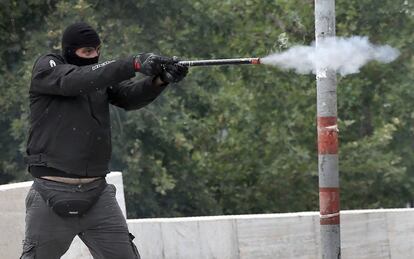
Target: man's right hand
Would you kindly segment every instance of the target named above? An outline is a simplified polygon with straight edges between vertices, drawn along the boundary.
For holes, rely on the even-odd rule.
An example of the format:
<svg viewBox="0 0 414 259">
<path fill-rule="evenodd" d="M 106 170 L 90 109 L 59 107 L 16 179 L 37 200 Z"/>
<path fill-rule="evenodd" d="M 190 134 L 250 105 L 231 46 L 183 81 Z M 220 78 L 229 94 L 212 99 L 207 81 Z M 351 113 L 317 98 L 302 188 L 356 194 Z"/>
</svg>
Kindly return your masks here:
<svg viewBox="0 0 414 259">
<path fill-rule="evenodd" d="M 177 62 L 172 59 L 173 58 L 157 55 L 153 53 L 141 53 L 134 57 L 134 67 L 136 72 L 139 72 L 145 75 L 150 76 L 155 76 L 161 74 L 163 70 L 162 66 L 164 65 L 173 64 Z"/>
</svg>

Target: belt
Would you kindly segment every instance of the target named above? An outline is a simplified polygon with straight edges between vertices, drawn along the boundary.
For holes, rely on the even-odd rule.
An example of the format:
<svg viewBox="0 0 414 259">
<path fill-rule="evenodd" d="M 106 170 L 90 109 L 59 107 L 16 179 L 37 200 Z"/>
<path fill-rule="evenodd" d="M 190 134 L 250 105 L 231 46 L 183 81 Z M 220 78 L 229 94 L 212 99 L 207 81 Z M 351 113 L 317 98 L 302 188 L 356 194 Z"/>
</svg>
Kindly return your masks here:
<svg viewBox="0 0 414 259">
<path fill-rule="evenodd" d="M 55 176 L 43 176 L 40 178 L 44 179 L 62 183 L 70 184 L 74 185 L 85 184 L 90 183 L 97 180 L 102 179 L 102 177 L 84 178 L 71 178 Z"/>
</svg>

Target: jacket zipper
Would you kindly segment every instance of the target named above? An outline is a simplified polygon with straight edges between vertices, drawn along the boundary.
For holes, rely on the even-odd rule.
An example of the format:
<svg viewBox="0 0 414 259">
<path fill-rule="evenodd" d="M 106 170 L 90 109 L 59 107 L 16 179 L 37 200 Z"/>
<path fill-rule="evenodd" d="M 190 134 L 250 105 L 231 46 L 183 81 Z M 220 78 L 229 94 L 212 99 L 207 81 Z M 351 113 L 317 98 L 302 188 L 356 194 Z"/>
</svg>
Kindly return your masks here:
<svg viewBox="0 0 414 259">
<path fill-rule="evenodd" d="M 93 108 L 91 103 L 91 99 L 89 95 L 87 95 L 88 103 L 90 111 L 92 118 L 99 124 L 97 125 L 101 125 L 100 121 L 97 118 L 94 113 Z"/>
<path fill-rule="evenodd" d="M 101 124 L 97 117 L 96 117 L 93 109 L 90 95 L 87 95 L 87 98 L 90 111 L 91 116 L 96 122 L 100 127 L 101 125 Z M 85 176 L 88 176 L 88 170 L 91 153 L 95 151 L 91 150 L 92 144 L 94 140 L 93 139 L 94 136 L 92 136 L 93 131 L 92 133 L 91 131 L 90 140 L 90 145 L 88 158 L 86 166 Z"/>
</svg>

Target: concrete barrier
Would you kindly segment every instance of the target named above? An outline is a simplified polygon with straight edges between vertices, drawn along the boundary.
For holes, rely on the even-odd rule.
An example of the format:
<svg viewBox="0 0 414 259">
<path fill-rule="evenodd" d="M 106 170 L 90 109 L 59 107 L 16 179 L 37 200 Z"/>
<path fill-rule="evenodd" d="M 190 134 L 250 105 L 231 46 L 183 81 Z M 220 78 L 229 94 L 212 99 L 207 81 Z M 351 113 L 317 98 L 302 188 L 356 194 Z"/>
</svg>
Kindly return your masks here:
<svg viewBox="0 0 414 259">
<path fill-rule="evenodd" d="M 127 220 L 131 231 L 137 238 L 137 244 L 143 259 L 181 259 L 198 258 L 202 259 L 219 258 L 226 259 L 253 258 L 257 259 L 272 258 L 319 258 L 318 253 L 319 242 L 318 213 L 314 212 L 306 212 L 302 213 L 272 214 L 227 216 L 199 217 L 187 218 Z"/>
<path fill-rule="evenodd" d="M 131 231 L 137 238 L 137 244 L 143 259 L 185 259 L 196 258 L 205 259 L 209 258 L 226 259 L 274 259 L 278 258 L 289 259 L 314 259 L 321 258 L 319 249 L 320 245 L 320 239 L 319 212 L 302 212 L 298 213 L 224 216 L 183 218 L 172 218 L 128 220 L 128 224 Z M 382 210 L 369 210 L 341 211 L 341 234 L 342 258 L 349 259 L 409 259 L 414 257 L 414 209 L 384 209 Z"/>
<path fill-rule="evenodd" d="M 320 257 L 319 212 L 300 212 L 296 213 L 224 216 L 175 218 L 141 219 L 131 219 L 127 220 L 130 231 L 136 236 L 135 242 L 143 259 L 274 259 L 278 258 L 289 259 L 315 259 Z M 414 258 L 414 209 L 385 209 L 375 210 L 341 211 L 341 234 L 342 258 L 349 259 L 405 259 Z M 0 258 L 18 258 L 21 252 L 21 244 L 24 234 L 24 199 L 32 182 L 26 182 L 0 186 Z M 69 250 L 62 258 L 67 259 L 91 259 L 88 249 L 77 237 Z M 117 198 L 125 215 L 125 206 L 121 173 L 108 174 L 108 182 L 114 183 L 117 187 Z"/>
</svg>

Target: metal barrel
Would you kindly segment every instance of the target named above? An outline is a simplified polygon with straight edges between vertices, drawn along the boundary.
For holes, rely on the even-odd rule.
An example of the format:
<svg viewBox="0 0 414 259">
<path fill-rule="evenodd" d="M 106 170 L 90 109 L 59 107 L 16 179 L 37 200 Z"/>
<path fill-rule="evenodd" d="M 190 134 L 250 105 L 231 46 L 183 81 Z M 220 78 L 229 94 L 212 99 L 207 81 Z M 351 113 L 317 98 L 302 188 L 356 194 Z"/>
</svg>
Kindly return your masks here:
<svg viewBox="0 0 414 259">
<path fill-rule="evenodd" d="M 187 66 L 191 67 L 192 66 L 202 66 L 223 65 L 230 65 L 251 64 L 260 64 L 260 58 L 236 58 L 234 59 L 218 59 L 202 60 L 184 61 L 180 61 L 177 63 Z"/>
</svg>

